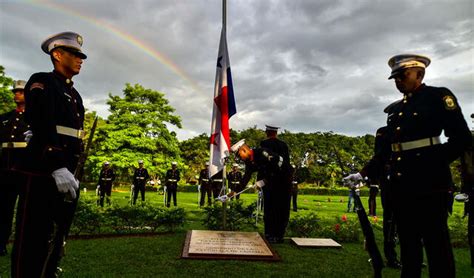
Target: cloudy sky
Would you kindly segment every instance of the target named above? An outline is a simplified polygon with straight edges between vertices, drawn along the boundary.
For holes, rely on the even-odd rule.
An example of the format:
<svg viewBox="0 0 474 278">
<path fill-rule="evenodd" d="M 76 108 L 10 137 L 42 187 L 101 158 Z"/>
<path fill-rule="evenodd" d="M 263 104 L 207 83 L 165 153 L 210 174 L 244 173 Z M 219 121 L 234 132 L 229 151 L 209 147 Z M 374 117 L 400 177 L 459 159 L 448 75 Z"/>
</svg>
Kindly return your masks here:
<svg viewBox="0 0 474 278">
<path fill-rule="evenodd" d="M 254 126 L 261 128 L 268 122 L 293 132 L 332 131 L 352 136 L 370 134 L 385 123 L 384 107 L 401 96 L 391 81 L 387 80 L 390 71 L 386 61 L 393 55 L 403 53 L 416 53 L 428 56 L 433 60 L 424 79 L 428 85 L 448 87 L 457 95 L 466 119 L 474 110 L 474 0 L 438 0 L 357 1 L 327 0 L 261 0 L 249 1 L 227 0 L 227 38 L 238 113 L 230 121 L 231 128 L 239 130 Z M 121 95 L 125 83 L 138 84 L 163 92 L 183 121 L 183 129 L 177 131 L 179 139 L 183 139 L 210 132 L 215 67 L 222 21 L 222 2 L 218 0 L 128 0 L 22 1 L 0 0 L 0 64 L 6 68 L 6 74 L 16 79 L 28 79 L 33 72 L 52 70 L 49 57 L 41 51 L 40 44 L 47 36 L 64 31 L 76 31 L 84 37 L 83 50 L 88 56 L 79 75 L 74 78 L 76 87 L 83 97 L 86 107 L 104 117 L 109 114 L 106 102 L 109 93 Z"/>
</svg>

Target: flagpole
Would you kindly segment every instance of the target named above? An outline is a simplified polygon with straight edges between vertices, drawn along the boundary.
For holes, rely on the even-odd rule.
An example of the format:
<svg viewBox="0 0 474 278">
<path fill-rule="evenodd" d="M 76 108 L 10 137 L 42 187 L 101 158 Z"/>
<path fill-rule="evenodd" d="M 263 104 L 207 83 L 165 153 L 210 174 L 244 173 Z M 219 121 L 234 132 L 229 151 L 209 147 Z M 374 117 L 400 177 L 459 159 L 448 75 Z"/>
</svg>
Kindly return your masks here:
<svg viewBox="0 0 474 278">
<path fill-rule="evenodd" d="M 224 33 L 225 36 L 226 34 L 226 0 L 223 0 L 222 21 L 222 26 Z M 227 194 L 226 179 L 226 166 L 227 158 L 224 158 L 223 168 L 222 179 L 223 184 L 222 185 L 224 189 L 224 194 Z M 226 230 L 226 211 L 227 207 L 226 202 L 223 202 L 223 229 Z"/>
</svg>

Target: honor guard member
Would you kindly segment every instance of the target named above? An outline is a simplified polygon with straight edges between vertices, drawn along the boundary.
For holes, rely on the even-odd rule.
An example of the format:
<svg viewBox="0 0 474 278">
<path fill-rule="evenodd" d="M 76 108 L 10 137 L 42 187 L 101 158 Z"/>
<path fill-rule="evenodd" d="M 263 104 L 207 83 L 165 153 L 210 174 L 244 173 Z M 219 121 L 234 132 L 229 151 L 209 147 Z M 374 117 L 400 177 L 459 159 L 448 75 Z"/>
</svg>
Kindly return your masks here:
<svg viewBox="0 0 474 278">
<path fill-rule="evenodd" d="M 143 166 L 143 160 L 139 160 L 138 163 L 139 167 L 135 170 L 133 177 L 133 202 L 134 206 L 138 197 L 138 192 L 142 193 L 141 194 L 141 199 L 143 203 L 145 200 L 145 191 L 146 183 L 150 178 L 150 177 L 147 170 Z"/>
<path fill-rule="evenodd" d="M 448 88 L 427 86 L 422 82 L 426 68 L 430 63 L 430 59 L 422 55 L 403 54 L 392 57 L 388 63 L 392 71 L 388 79 L 394 79 L 397 88 L 404 97 L 387 108 L 387 142 L 381 152 L 381 163 L 388 161 L 389 166 L 390 190 L 389 194 L 393 201 L 400 242 L 402 267 L 401 277 L 420 277 L 423 257 L 423 244 L 427 255 L 430 276 L 443 277 L 455 277 L 454 259 L 447 225 L 449 188 L 452 182 L 449 164 L 460 156 L 470 143 L 471 135 L 456 98 Z M 443 131 L 448 139 L 446 143 L 441 143 L 440 136 Z M 359 179 L 362 173 L 349 175 L 348 179 Z M 414 212 L 424 217 L 413 217 Z"/>
<path fill-rule="evenodd" d="M 114 172 L 110 167 L 110 162 L 106 161 L 105 163 L 104 161 L 103 167 L 100 172 L 99 179 L 99 189 L 100 201 L 99 203 L 102 208 L 104 204 L 104 199 L 106 199 L 107 204 L 110 205 L 110 201 L 113 182 L 115 180 L 115 176 Z"/>
<path fill-rule="evenodd" d="M 291 165 L 291 190 L 290 195 L 291 193 L 291 198 L 290 202 L 292 202 L 294 212 L 297 212 L 297 204 L 298 186 L 298 181 L 297 170 L 295 165 Z"/>
<path fill-rule="evenodd" d="M 369 182 L 369 196 L 368 203 L 369 211 L 368 215 L 371 216 L 376 216 L 376 198 L 378 194 L 379 190 L 379 185 L 375 183 L 378 183 L 378 181 L 376 180 L 369 179 L 368 184 Z"/>
<path fill-rule="evenodd" d="M 264 148 L 259 148 L 251 149 L 245 144 L 245 140 L 242 139 L 231 147 L 231 151 L 235 153 L 237 157 L 245 163 L 245 173 L 242 179 L 241 185 L 245 187 L 249 181 L 253 172 L 258 172 L 261 179 L 258 179 L 254 186 L 259 189 L 263 189 L 264 199 L 264 225 L 266 239 L 271 243 L 282 243 L 288 221 L 287 214 L 289 214 L 288 201 L 289 203 L 289 195 L 288 195 L 290 175 L 289 163 L 284 161 L 282 157 L 276 153 Z M 287 194 L 281 194 L 282 190 Z"/>
<path fill-rule="evenodd" d="M 177 206 L 177 195 L 176 197 L 177 191 L 177 184 L 180 179 L 180 173 L 178 169 L 177 168 L 177 162 L 173 161 L 171 164 L 172 168 L 167 171 L 165 178 L 167 189 L 167 202 L 166 206 L 170 208 L 170 201 L 173 196 L 173 200 L 174 206 Z"/>
<path fill-rule="evenodd" d="M 281 213 L 282 221 L 285 222 L 284 226 L 286 227 L 288 223 L 290 213 L 291 179 L 291 175 L 288 175 L 288 180 L 274 180 L 276 186 L 269 186 L 263 190 L 263 195 L 264 203 L 267 202 L 268 197 L 274 200 L 269 202 L 276 202 L 275 205 L 281 209 Z M 283 168 L 290 173 L 291 169 L 289 155 L 289 149 L 287 144 L 278 138 L 278 131 L 280 127 L 273 125 L 265 125 L 265 131 L 267 138 L 260 143 L 260 147 L 267 149 L 277 154 L 282 157 L 284 163 Z M 261 180 L 261 173 L 259 172 L 257 176 L 257 180 Z"/>
<path fill-rule="evenodd" d="M 239 171 L 238 170 L 239 165 L 235 163 L 232 166 L 232 171 L 227 174 L 228 185 L 232 192 L 237 192 L 237 193 L 243 190 L 242 186 L 241 188 L 242 173 Z M 240 194 L 236 196 L 236 200 L 240 198 Z"/>
<path fill-rule="evenodd" d="M 225 193 L 223 189 L 223 170 L 222 170 L 218 172 L 211 177 L 211 185 L 213 197 L 214 200 L 218 198 L 221 195 L 221 191 L 224 195 Z"/>
<path fill-rule="evenodd" d="M 204 206 L 206 197 L 207 194 L 207 204 L 211 206 L 211 196 L 212 192 L 210 180 L 209 175 L 209 162 L 205 162 L 205 168 L 200 171 L 199 179 L 200 191 L 201 192 L 200 199 L 200 206 Z"/>
<path fill-rule="evenodd" d="M 11 233 L 14 210 L 19 191 L 21 185 L 25 183 L 25 177 L 14 170 L 18 165 L 18 162 L 25 158 L 26 146 L 25 137 L 24 133 L 28 130 L 29 126 L 25 123 L 24 118 L 25 103 L 24 98 L 24 88 L 27 82 L 23 80 L 18 80 L 14 82 L 12 91 L 14 95 L 14 102 L 17 104 L 15 109 L 0 116 L 0 181 L 1 179 L 0 193 L 0 257 L 7 254 L 6 246 Z"/>
<path fill-rule="evenodd" d="M 16 233 L 12 259 L 12 277 L 53 277 L 57 269 L 63 245 L 73 219 L 77 201 L 79 185 L 73 174 L 77 166 L 78 158 L 83 150 L 83 134 L 84 109 L 81 97 L 74 87 L 73 76 L 79 74 L 83 61 L 86 57 L 81 48 L 83 40 L 79 34 L 72 32 L 64 32 L 47 38 L 41 45 L 42 50 L 49 55 L 54 67 L 54 71 L 36 73 L 31 76 L 25 87 L 25 122 L 29 124 L 32 135 L 27 147 L 28 159 L 24 160 L 28 178 L 26 184 L 22 187 L 18 207 Z"/>
</svg>

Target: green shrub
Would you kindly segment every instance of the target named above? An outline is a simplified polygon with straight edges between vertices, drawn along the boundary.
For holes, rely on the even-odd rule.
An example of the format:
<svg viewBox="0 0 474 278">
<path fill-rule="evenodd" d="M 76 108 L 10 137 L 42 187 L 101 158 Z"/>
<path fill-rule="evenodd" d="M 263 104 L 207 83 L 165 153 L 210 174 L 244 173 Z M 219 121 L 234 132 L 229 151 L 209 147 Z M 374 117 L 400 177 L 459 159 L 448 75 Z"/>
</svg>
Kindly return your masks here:
<svg viewBox="0 0 474 278">
<path fill-rule="evenodd" d="M 316 213 L 313 212 L 304 216 L 298 215 L 290 219 L 288 226 L 287 231 L 291 236 L 298 237 L 312 237 L 321 230 L 320 223 L 320 218 L 317 217 Z"/>
<path fill-rule="evenodd" d="M 76 235 L 83 234 L 98 234 L 113 231 L 117 233 L 134 233 L 141 232 L 172 231 L 184 224 L 185 218 L 185 210 L 182 208 L 174 208 L 170 209 L 162 207 L 157 207 L 147 204 L 132 206 L 121 206 L 113 205 L 104 209 L 96 205 L 96 198 L 80 197 L 78 205 L 71 229 L 71 233 Z"/>
<path fill-rule="evenodd" d="M 316 237 L 331 238 L 340 242 L 356 242 L 360 240 L 361 229 L 357 220 L 350 220 L 344 215 L 341 217 L 336 217 L 334 222 L 322 222 L 315 213 L 311 213 L 303 216 L 298 215 L 290 219 L 287 231 L 290 236 L 299 237 Z"/>
<path fill-rule="evenodd" d="M 241 200 L 233 200 L 227 204 L 225 212 L 226 212 L 226 224 L 224 228 L 223 218 L 224 210 L 222 204 L 217 202 L 210 206 L 204 208 L 206 216 L 203 222 L 206 227 L 211 230 L 225 230 L 236 231 L 245 229 L 247 227 L 255 227 L 254 214 L 256 207 L 256 202 L 253 203 L 247 206 L 245 206 Z"/>
</svg>

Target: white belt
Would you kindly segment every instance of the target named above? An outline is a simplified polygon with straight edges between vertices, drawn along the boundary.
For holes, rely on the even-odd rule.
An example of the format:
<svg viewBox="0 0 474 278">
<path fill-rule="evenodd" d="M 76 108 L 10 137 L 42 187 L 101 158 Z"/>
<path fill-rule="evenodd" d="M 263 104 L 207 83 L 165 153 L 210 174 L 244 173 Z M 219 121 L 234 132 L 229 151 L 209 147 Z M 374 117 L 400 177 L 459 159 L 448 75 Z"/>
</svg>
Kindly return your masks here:
<svg viewBox="0 0 474 278">
<path fill-rule="evenodd" d="M 441 142 L 440 137 L 438 136 L 436 137 L 424 138 L 422 139 L 411 141 L 400 143 L 395 143 L 391 144 L 391 148 L 393 152 L 399 152 L 413 149 L 425 147 L 440 144 Z"/>
<path fill-rule="evenodd" d="M 85 131 L 81 129 L 76 129 L 68 127 L 62 126 L 57 125 L 56 128 L 57 133 L 60 134 L 69 136 L 74 137 L 79 139 L 83 139 L 85 136 Z"/>
<path fill-rule="evenodd" d="M 174 179 L 168 179 L 169 182 L 176 182 L 178 180 Z"/>
<path fill-rule="evenodd" d="M 241 182 L 235 181 L 230 182 L 233 184 L 239 184 Z"/>
<path fill-rule="evenodd" d="M 208 182 L 210 180 L 208 179 L 202 179 L 202 181 Z"/>
<path fill-rule="evenodd" d="M 23 148 L 27 147 L 27 143 L 25 142 L 5 142 L 1 144 L 2 148 Z"/>
<path fill-rule="evenodd" d="M 220 179 L 213 179 L 213 182 L 221 182 L 224 180 Z"/>
<path fill-rule="evenodd" d="M 112 179 L 110 178 L 102 178 L 102 180 L 106 180 L 107 181 Z"/>
<path fill-rule="evenodd" d="M 143 177 L 137 177 L 137 179 L 139 179 L 143 180 L 145 178 Z"/>
</svg>

